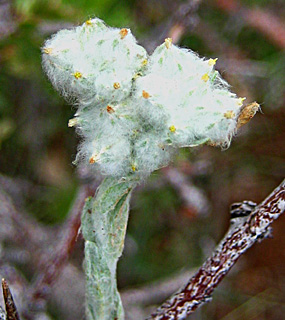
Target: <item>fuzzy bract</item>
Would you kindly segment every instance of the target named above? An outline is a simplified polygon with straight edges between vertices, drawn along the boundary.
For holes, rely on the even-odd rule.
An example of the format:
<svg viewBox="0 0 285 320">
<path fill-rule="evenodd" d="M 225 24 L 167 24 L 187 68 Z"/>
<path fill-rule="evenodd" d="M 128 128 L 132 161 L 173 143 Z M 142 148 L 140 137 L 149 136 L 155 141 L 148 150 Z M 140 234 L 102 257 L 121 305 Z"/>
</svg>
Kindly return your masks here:
<svg viewBox="0 0 285 320">
<path fill-rule="evenodd" d="M 228 85 L 214 68 L 216 59 L 201 59 L 194 52 L 172 45 L 171 39 L 167 39 L 149 56 L 143 47 L 137 44 L 129 29 L 119 29 L 107 27 L 101 19 L 91 19 L 75 29 L 60 31 L 45 43 L 43 50 L 43 67 L 54 87 L 70 102 L 79 107 L 74 119 L 70 121 L 69 126 L 75 126 L 82 139 L 77 156 L 77 161 L 87 163 L 93 170 L 109 176 L 125 176 L 132 175 L 145 176 L 157 169 L 167 165 L 178 148 L 197 146 L 205 143 L 217 146 L 228 147 L 237 125 L 237 120 L 243 104 L 241 99 L 229 91 Z"/>
</svg>

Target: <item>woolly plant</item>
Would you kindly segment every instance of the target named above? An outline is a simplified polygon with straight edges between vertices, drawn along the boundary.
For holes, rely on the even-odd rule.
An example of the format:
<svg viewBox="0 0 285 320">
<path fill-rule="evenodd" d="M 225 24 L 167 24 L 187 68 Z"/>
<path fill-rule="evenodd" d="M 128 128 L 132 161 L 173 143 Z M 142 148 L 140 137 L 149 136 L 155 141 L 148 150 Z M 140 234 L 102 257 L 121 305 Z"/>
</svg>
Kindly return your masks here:
<svg viewBox="0 0 285 320">
<path fill-rule="evenodd" d="M 138 44 L 129 29 L 109 28 L 101 19 L 92 19 L 73 29 L 60 31 L 49 39 L 42 48 L 43 56 L 43 68 L 55 88 L 71 103 L 77 107 L 75 117 L 69 121 L 69 126 L 74 127 L 82 138 L 75 163 L 88 165 L 91 171 L 106 176 L 94 198 L 87 199 L 82 218 L 82 231 L 85 241 L 86 303 L 87 320 L 124 319 L 124 314 L 116 283 L 116 266 L 123 249 L 128 217 L 130 195 L 136 184 L 147 177 L 151 172 L 169 164 L 178 148 L 199 146 L 205 144 L 227 148 L 237 127 L 253 115 L 243 115 L 243 99 L 230 92 L 228 85 L 214 68 L 217 59 L 201 59 L 192 51 L 174 46 L 170 37 L 149 56 L 145 49 Z M 254 115 L 257 106 L 250 109 Z"/>
</svg>

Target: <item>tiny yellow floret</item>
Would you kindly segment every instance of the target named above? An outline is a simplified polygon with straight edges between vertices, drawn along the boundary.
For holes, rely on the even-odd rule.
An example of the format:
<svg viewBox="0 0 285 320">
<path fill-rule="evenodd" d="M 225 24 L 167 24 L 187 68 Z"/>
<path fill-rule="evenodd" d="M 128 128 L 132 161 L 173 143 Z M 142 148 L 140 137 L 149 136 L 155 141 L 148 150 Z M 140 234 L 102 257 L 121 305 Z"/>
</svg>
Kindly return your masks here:
<svg viewBox="0 0 285 320">
<path fill-rule="evenodd" d="M 142 94 L 143 98 L 148 99 L 150 96 L 150 94 L 144 90 L 143 89 Z"/>
<path fill-rule="evenodd" d="M 238 98 L 237 104 L 240 106 L 244 105 L 243 104 L 243 101 L 247 98 L 245 97 L 241 98 Z"/>
<path fill-rule="evenodd" d="M 74 74 L 73 72 L 73 76 L 77 79 L 83 78 L 82 77 L 82 73 L 78 71 L 77 70 Z"/>
<path fill-rule="evenodd" d="M 171 46 L 172 44 L 172 38 L 166 38 L 165 41 L 165 45 L 168 50 Z"/>
<path fill-rule="evenodd" d="M 200 78 L 205 82 L 207 82 L 209 80 L 209 76 L 208 73 L 206 73 Z"/>
<path fill-rule="evenodd" d="M 52 52 L 52 48 L 43 48 L 43 52 L 46 54 L 51 54 Z"/>
<path fill-rule="evenodd" d="M 235 113 L 231 110 L 230 111 L 226 111 L 224 114 L 224 117 L 227 119 L 233 119 L 235 117 Z"/>
<path fill-rule="evenodd" d="M 109 105 L 107 105 L 106 109 L 109 114 L 111 114 L 115 112 L 115 110 Z"/>
<path fill-rule="evenodd" d="M 90 157 L 89 162 L 90 164 L 94 164 L 96 162 L 96 158 L 97 157 L 94 156 Z"/>
<path fill-rule="evenodd" d="M 218 60 L 218 58 L 212 59 L 211 57 L 208 61 L 208 65 L 210 66 L 214 66 L 215 65 L 217 60 Z"/>
<path fill-rule="evenodd" d="M 148 60 L 146 59 L 145 58 L 142 62 L 143 67 L 144 66 L 148 64 Z"/>
<path fill-rule="evenodd" d="M 77 118 L 73 118 L 69 120 L 68 123 L 68 127 L 73 127 L 77 125 L 78 123 L 78 119 Z"/>
<path fill-rule="evenodd" d="M 131 168 L 134 173 L 136 170 L 136 166 L 133 164 Z"/>
<path fill-rule="evenodd" d="M 89 19 L 84 23 L 88 26 L 91 26 L 93 24 L 91 19 Z"/>
<path fill-rule="evenodd" d="M 176 127 L 173 125 L 172 124 L 169 128 L 170 132 L 174 133 L 175 131 L 176 133 Z"/>
<path fill-rule="evenodd" d="M 129 31 L 125 28 L 121 29 L 119 33 L 121 37 L 121 39 L 123 39 L 127 36 L 128 32 Z"/>
<path fill-rule="evenodd" d="M 120 83 L 119 82 L 115 82 L 113 85 L 114 89 L 119 89 L 120 87 Z"/>
<path fill-rule="evenodd" d="M 135 80 L 142 76 L 142 74 L 140 73 L 136 73 L 133 77 L 132 79 Z"/>
</svg>

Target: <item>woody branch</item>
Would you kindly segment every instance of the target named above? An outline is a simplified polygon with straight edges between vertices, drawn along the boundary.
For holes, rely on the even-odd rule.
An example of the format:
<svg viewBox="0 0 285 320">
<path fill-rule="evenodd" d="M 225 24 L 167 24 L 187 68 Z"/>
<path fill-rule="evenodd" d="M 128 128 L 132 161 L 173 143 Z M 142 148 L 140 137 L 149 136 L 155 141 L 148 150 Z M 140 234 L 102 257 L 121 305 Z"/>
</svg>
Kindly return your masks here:
<svg viewBox="0 0 285 320">
<path fill-rule="evenodd" d="M 151 315 L 148 319 L 163 320 L 179 320 L 184 319 L 202 305 L 209 300 L 214 290 L 230 270 L 232 266 L 236 263 L 240 256 L 256 242 L 266 237 L 270 231 L 270 224 L 284 212 L 285 206 L 285 179 L 281 184 L 260 204 L 247 216 L 234 219 L 235 221 L 231 226 L 228 232 L 218 246 L 213 254 L 202 266 L 183 288 L 160 306 L 155 313 Z"/>
</svg>

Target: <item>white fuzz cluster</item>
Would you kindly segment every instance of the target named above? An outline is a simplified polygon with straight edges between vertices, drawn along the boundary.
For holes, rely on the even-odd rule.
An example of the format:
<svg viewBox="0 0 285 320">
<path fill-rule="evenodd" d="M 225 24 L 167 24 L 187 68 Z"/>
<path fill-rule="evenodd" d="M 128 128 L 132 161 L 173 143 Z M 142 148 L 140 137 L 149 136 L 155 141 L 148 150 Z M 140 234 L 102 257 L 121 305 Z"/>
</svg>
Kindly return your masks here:
<svg viewBox="0 0 285 320">
<path fill-rule="evenodd" d="M 82 141 L 78 151 L 77 160 L 86 162 L 95 170 L 105 175 L 114 176 L 126 176 L 130 174 L 144 176 L 159 168 L 168 164 L 173 153 L 180 147 L 189 147 L 204 144 L 227 147 L 236 129 L 238 119 L 243 103 L 243 98 L 238 98 L 228 90 L 228 85 L 214 69 L 216 59 L 200 59 L 194 52 L 174 46 L 169 38 L 153 52 L 150 58 L 144 48 L 137 44 L 129 29 L 119 29 L 107 27 L 101 19 L 90 19 L 81 26 L 70 30 L 62 30 L 46 42 L 43 48 L 43 67 L 54 87 L 69 101 L 79 107 L 75 117 L 69 121 L 69 126 L 75 126 L 82 137 Z"/>
</svg>

